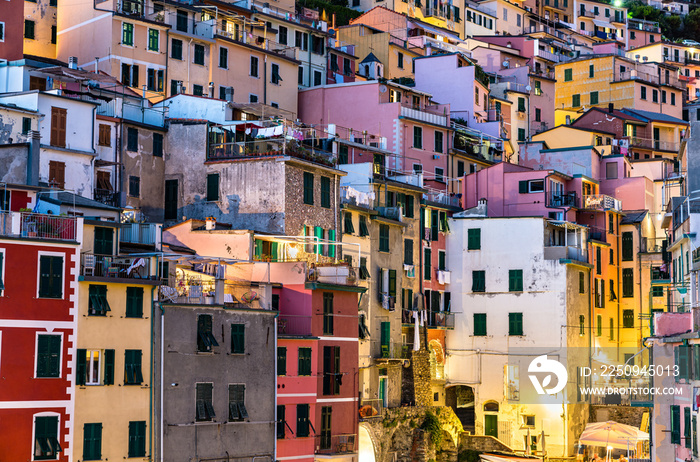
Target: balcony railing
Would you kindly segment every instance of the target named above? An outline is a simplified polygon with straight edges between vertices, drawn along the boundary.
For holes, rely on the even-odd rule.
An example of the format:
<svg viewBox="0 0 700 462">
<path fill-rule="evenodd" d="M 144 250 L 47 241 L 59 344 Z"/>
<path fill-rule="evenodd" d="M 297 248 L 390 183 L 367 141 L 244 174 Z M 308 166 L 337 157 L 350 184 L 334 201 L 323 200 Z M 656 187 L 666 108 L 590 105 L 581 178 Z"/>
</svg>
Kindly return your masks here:
<svg viewBox="0 0 700 462">
<path fill-rule="evenodd" d="M 278 318 L 278 335 L 299 336 L 311 336 L 311 316 L 291 315 L 280 315 Z"/>
<path fill-rule="evenodd" d="M 442 204 L 447 205 L 459 207 L 460 205 L 460 198 L 453 194 L 445 192 L 434 191 L 430 191 L 424 194 L 424 198 L 428 201 Z"/>
<path fill-rule="evenodd" d="M 582 208 L 589 210 L 597 210 L 601 211 L 608 210 L 612 210 L 621 211 L 621 201 L 614 198 L 610 196 L 600 194 L 602 195 L 583 195 L 583 201 Z"/>
<path fill-rule="evenodd" d="M 566 246 L 563 245 L 559 246 L 546 246 L 544 249 L 544 256 L 545 260 L 573 260 L 583 262 L 588 262 L 587 253 L 587 249 L 576 246 Z"/>
<path fill-rule="evenodd" d="M 362 399 L 360 403 L 360 418 L 363 419 L 379 418 L 383 417 L 385 408 L 384 400 L 380 399 Z"/>
<path fill-rule="evenodd" d="M 81 275 L 110 278 L 143 279 L 155 280 L 157 276 L 151 274 L 151 259 L 140 257 L 114 256 L 98 255 L 91 253 L 81 253 Z"/>
<path fill-rule="evenodd" d="M 640 72 L 635 70 L 630 70 L 623 72 L 616 72 L 613 77 L 613 81 L 617 82 L 629 80 L 639 80 L 658 85 L 670 85 L 682 89 L 686 89 L 686 83 L 680 80 L 674 75 L 664 76 L 660 78 L 658 75 L 649 74 L 644 72 Z"/>
<path fill-rule="evenodd" d="M 665 250 L 666 246 L 666 238 L 642 238 L 641 243 L 641 252 L 646 253 L 659 253 Z"/>
<path fill-rule="evenodd" d="M 601 242 L 607 242 L 607 232 L 605 229 L 593 227 L 589 228 L 588 238 L 591 240 L 595 240 Z"/>
<path fill-rule="evenodd" d="M 127 223 L 122 226 L 120 237 L 120 242 L 125 243 L 148 245 L 156 245 L 158 241 L 158 234 L 160 226 L 156 224 L 132 223 Z"/>
<path fill-rule="evenodd" d="M 652 282 L 669 281 L 671 280 L 670 272 L 668 270 L 666 266 L 651 266 L 651 278 Z"/>
<path fill-rule="evenodd" d="M 37 239 L 45 239 L 71 241 L 75 241 L 77 234 L 77 221 L 75 217 L 66 217 L 53 215 L 23 212 L 0 212 L 0 234 L 6 236 L 16 236 Z"/>
<path fill-rule="evenodd" d="M 359 268 L 342 265 L 333 265 L 329 266 L 316 266 L 308 268 L 307 280 L 311 282 L 316 282 L 328 284 L 343 285 L 357 285 L 358 280 Z"/>
<path fill-rule="evenodd" d="M 428 327 L 432 328 L 445 329 L 454 329 L 455 323 L 455 317 L 454 313 L 444 312 L 428 311 Z"/>
<path fill-rule="evenodd" d="M 536 56 L 538 56 L 542 58 L 547 59 L 551 61 L 558 62 L 560 61 L 560 55 L 555 54 L 544 50 L 537 49 L 536 52 Z"/>
<path fill-rule="evenodd" d="M 110 101 L 101 101 L 96 114 L 112 117 L 121 118 L 132 121 L 160 127 L 164 125 L 166 114 L 165 108 L 152 108 L 140 105 L 127 103 L 120 98 L 116 98 Z"/>
<path fill-rule="evenodd" d="M 341 202 L 345 204 L 349 204 L 360 207 L 371 209 L 374 205 L 372 200 L 368 194 L 356 190 L 347 186 L 340 186 L 340 192 Z"/>
<path fill-rule="evenodd" d="M 425 110 L 421 110 L 410 108 L 412 107 L 401 106 L 401 110 L 400 113 L 401 117 L 411 118 L 417 120 L 424 122 L 442 126 L 446 126 L 448 122 L 448 118 L 444 115 L 439 115 L 438 113 L 430 112 L 428 108 Z"/>
<path fill-rule="evenodd" d="M 578 16 L 581 16 L 589 18 L 595 18 L 596 16 L 596 14 L 592 11 L 580 11 L 580 15 Z"/>
<path fill-rule="evenodd" d="M 120 206 L 120 193 L 109 190 L 96 188 L 94 190 L 94 199 L 97 201 L 109 206 L 118 207 Z"/>
<path fill-rule="evenodd" d="M 634 147 L 638 147 L 662 151 L 674 152 L 678 152 L 680 148 L 680 143 L 675 141 L 656 140 L 656 139 L 645 138 L 634 136 L 629 137 L 630 142 L 630 146 Z"/>
<path fill-rule="evenodd" d="M 579 207 L 579 201 L 576 192 L 555 193 L 550 191 L 546 195 L 546 206 L 551 207 Z"/>
<path fill-rule="evenodd" d="M 372 341 L 372 348 L 375 352 L 373 356 L 376 360 L 389 359 L 407 359 L 411 358 L 411 350 L 409 346 L 400 342 L 393 342 L 385 343 L 377 341 Z"/>
<path fill-rule="evenodd" d="M 356 434 L 338 435 L 324 435 L 322 434 L 315 437 L 316 449 L 317 454 L 331 455 L 334 454 L 351 454 L 356 452 Z"/>
</svg>

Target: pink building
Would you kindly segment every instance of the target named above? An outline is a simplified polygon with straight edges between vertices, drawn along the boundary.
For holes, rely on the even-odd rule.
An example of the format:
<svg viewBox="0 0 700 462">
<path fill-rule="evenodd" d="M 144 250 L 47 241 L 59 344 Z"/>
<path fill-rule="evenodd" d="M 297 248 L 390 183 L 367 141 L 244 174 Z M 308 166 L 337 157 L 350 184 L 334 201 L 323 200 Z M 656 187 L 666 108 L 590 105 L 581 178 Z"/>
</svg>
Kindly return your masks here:
<svg viewBox="0 0 700 462">
<path fill-rule="evenodd" d="M 376 133 L 388 139 L 386 149 L 396 155 L 385 160 L 385 168 L 400 173 L 423 172 L 425 184 L 437 190 L 447 191 L 448 155 L 450 144 L 450 106 L 443 104 L 435 104 L 428 93 L 391 82 L 368 81 L 324 86 L 299 91 L 299 116 L 305 123 L 316 124 L 332 123 L 358 130 Z"/>
</svg>

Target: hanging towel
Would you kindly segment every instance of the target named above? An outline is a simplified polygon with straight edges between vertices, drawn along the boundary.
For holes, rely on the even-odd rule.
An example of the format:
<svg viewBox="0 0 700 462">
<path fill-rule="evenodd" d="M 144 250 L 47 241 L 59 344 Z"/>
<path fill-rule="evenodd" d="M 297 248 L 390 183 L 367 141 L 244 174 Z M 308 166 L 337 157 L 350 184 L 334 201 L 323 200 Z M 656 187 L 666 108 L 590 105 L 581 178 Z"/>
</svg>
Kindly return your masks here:
<svg viewBox="0 0 700 462">
<path fill-rule="evenodd" d="M 413 315 L 415 321 L 414 330 L 414 340 L 413 351 L 419 351 L 420 347 L 420 337 L 419 318 L 419 314 L 416 310 L 415 312 L 414 310 Z"/>
<path fill-rule="evenodd" d="M 284 131 L 284 127 L 281 125 L 280 125 L 273 128 L 273 136 L 278 136 L 282 135 Z"/>
</svg>

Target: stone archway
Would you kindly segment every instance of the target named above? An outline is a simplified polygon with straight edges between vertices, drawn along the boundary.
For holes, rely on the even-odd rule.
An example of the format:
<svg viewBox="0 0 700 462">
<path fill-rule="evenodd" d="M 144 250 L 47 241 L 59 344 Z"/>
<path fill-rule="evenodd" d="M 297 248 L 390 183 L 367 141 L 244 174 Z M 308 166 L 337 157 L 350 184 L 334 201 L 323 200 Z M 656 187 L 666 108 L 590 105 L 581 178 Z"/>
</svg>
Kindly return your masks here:
<svg viewBox="0 0 700 462">
<path fill-rule="evenodd" d="M 364 422 L 360 422 L 359 428 L 358 457 L 359 462 L 377 462 L 377 446 L 373 435 L 372 428 Z"/>
</svg>

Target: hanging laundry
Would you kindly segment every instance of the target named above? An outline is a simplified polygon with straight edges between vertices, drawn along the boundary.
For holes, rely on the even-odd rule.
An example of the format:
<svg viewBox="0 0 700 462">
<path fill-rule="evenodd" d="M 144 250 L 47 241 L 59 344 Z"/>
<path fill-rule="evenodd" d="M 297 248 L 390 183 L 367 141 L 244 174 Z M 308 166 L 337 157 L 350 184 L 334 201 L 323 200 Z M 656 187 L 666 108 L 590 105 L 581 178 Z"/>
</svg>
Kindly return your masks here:
<svg viewBox="0 0 700 462">
<path fill-rule="evenodd" d="M 413 315 L 415 321 L 414 326 L 414 340 L 413 351 L 419 351 L 420 347 L 420 335 L 419 318 L 419 314 L 416 310 L 415 312 L 414 310 Z"/>
<path fill-rule="evenodd" d="M 280 125 L 273 128 L 273 136 L 278 136 L 282 135 L 284 131 L 284 127 L 281 125 Z"/>
</svg>

